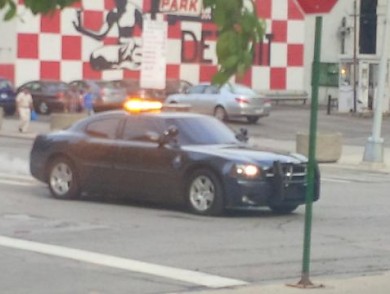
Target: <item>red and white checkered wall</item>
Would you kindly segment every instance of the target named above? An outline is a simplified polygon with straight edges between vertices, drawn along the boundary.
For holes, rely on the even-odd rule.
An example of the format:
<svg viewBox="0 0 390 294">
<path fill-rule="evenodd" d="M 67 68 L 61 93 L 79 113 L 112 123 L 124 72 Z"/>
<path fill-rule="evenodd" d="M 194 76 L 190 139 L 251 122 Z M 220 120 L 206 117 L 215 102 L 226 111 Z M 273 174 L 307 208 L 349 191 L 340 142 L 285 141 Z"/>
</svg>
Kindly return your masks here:
<svg viewBox="0 0 390 294">
<path fill-rule="evenodd" d="M 77 31 L 73 24 L 77 17 L 77 10 L 82 10 L 83 27 L 97 31 L 105 24 L 107 13 L 115 7 L 115 0 L 85 0 L 75 6 L 45 17 L 33 16 L 20 4 L 19 11 L 21 18 L 17 25 L 17 57 L 14 70 L 15 85 L 18 85 L 26 81 L 36 79 L 52 79 L 68 81 L 75 79 L 104 79 L 139 78 L 140 71 L 125 69 L 93 70 L 90 63 L 90 54 L 103 46 L 118 44 L 118 30 L 114 29 L 110 31 L 107 37 L 99 42 Z M 254 64 L 242 82 L 258 90 L 303 90 L 304 56 L 304 16 L 294 0 L 257 0 L 258 15 L 267 21 L 267 34 L 272 34 L 272 39 L 268 36 L 261 45 L 257 46 Z M 216 37 L 214 25 L 210 22 L 190 21 L 179 21 L 168 26 L 168 35 L 167 78 L 181 78 L 195 83 L 201 81 L 208 81 L 216 71 L 215 43 Z M 151 5 L 151 0 L 127 0 L 139 7 L 145 17 L 150 17 Z M 141 28 L 134 28 L 133 35 L 135 39 L 140 40 L 142 33 Z M 158 18 L 164 17 L 158 14 Z"/>
</svg>

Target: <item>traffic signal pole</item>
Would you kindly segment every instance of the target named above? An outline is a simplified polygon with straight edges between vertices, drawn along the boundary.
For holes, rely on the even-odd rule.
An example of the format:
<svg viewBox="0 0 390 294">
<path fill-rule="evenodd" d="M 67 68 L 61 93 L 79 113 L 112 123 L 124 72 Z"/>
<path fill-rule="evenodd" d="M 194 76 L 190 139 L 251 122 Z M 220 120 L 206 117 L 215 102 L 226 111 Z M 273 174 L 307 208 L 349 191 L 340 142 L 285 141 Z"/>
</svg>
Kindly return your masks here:
<svg viewBox="0 0 390 294">
<path fill-rule="evenodd" d="M 302 288 L 311 288 L 324 287 L 321 285 L 314 285 L 310 280 L 310 260 L 311 238 L 312 217 L 313 195 L 315 190 L 314 188 L 316 160 L 315 162 L 316 152 L 317 120 L 318 106 L 319 71 L 320 63 L 321 40 L 322 26 L 322 16 L 316 16 L 315 23 L 315 36 L 314 53 L 312 73 L 311 109 L 308 157 L 308 168 L 307 179 L 308 183 L 306 193 L 305 219 L 304 232 L 303 260 L 302 263 L 302 273 L 300 281 L 295 285 L 288 285 L 290 286 Z"/>
</svg>

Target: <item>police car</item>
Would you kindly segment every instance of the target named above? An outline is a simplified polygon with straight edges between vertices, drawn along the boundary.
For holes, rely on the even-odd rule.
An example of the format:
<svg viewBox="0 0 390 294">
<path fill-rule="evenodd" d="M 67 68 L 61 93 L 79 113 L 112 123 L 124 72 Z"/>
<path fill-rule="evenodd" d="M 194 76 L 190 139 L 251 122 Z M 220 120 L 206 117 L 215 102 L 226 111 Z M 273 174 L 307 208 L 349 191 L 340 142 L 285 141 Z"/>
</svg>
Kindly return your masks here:
<svg viewBox="0 0 390 294">
<path fill-rule="evenodd" d="M 201 215 L 219 215 L 228 209 L 256 207 L 268 207 L 276 213 L 290 213 L 304 203 L 307 186 L 307 158 L 298 154 L 272 152 L 252 147 L 247 143 L 245 133 L 236 134 L 222 122 L 213 117 L 187 112 L 158 111 L 159 103 L 136 100 L 127 102 L 125 109 L 99 113 L 77 122 L 67 129 L 37 136 L 33 145 L 30 158 L 30 169 L 33 176 L 43 182 L 47 183 L 52 195 L 56 198 L 65 199 L 76 199 L 87 193 L 98 193 L 120 195 L 153 202 L 179 204 L 186 206 L 193 213 Z M 313 200 L 318 200 L 320 192 L 320 173 L 316 166 Z"/>
</svg>

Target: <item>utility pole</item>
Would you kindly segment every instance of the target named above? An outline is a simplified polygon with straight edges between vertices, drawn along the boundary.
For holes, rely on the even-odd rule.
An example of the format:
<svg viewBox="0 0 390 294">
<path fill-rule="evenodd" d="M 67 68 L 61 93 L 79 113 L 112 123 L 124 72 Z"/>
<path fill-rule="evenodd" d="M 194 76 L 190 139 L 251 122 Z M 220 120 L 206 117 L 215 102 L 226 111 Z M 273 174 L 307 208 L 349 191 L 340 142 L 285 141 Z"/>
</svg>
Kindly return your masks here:
<svg viewBox="0 0 390 294">
<path fill-rule="evenodd" d="M 354 10 L 353 14 L 354 22 L 354 38 L 353 43 L 354 41 L 353 48 L 353 112 L 356 113 L 357 111 L 357 85 L 357 5 L 356 0 L 354 0 Z"/>
<path fill-rule="evenodd" d="M 372 135 L 368 139 L 366 144 L 363 158 L 363 162 L 383 163 L 384 161 L 383 154 L 384 156 L 384 147 L 383 145 L 384 141 L 381 137 L 381 129 L 383 114 L 383 101 L 385 92 L 385 88 L 387 72 L 387 68 L 389 45 L 389 36 L 390 31 L 389 27 L 390 23 L 390 0 L 387 0 L 387 5 L 384 28 L 383 33 L 383 39 L 381 57 L 379 67 L 379 73 L 378 90 L 376 98 L 376 104 L 374 112 L 374 118 L 373 122 Z"/>
</svg>

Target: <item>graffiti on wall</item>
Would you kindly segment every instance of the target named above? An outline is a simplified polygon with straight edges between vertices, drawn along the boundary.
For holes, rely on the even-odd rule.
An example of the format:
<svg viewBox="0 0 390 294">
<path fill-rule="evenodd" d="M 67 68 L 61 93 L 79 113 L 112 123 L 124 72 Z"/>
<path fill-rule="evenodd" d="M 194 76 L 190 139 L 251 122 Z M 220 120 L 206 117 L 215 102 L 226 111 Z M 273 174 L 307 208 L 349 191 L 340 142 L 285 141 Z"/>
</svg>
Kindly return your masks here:
<svg viewBox="0 0 390 294">
<path fill-rule="evenodd" d="M 143 24 L 143 20 L 146 14 L 134 3 L 130 0 L 115 0 L 115 7 L 107 13 L 106 17 L 100 29 L 96 31 L 83 27 L 82 23 L 83 15 L 83 10 L 77 10 L 76 20 L 73 23 L 74 28 L 82 34 L 98 41 L 103 41 L 116 26 L 118 34 L 117 39 L 117 44 L 113 45 L 104 45 L 93 50 L 90 55 L 90 63 L 92 68 L 99 71 L 113 69 L 140 70 L 142 49 L 139 38 L 134 37 L 134 29 L 137 27 L 142 30 Z M 154 16 L 157 13 L 165 13 L 168 25 L 173 26 L 178 22 L 182 21 L 199 22 L 211 22 L 210 11 L 201 10 L 201 0 L 182 1 L 162 0 L 159 4 L 158 9 L 154 12 L 155 6 L 149 13 Z M 193 63 L 212 64 L 213 60 L 206 57 L 212 55 L 209 40 L 215 40 L 217 33 L 216 28 L 213 30 L 202 30 L 199 38 L 195 32 L 190 30 L 182 30 L 181 35 L 181 63 Z M 256 53 L 255 59 L 259 65 L 265 65 L 264 60 L 270 60 L 270 58 L 263 58 L 262 45 Z M 190 48 L 186 45 L 186 41 L 195 45 Z M 268 37 L 268 44 L 272 40 Z"/>
<path fill-rule="evenodd" d="M 108 13 L 104 22 L 99 31 L 94 31 L 87 29 L 82 26 L 82 11 L 78 9 L 76 21 L 73 22 L 74 28 L 79 32 L 98 41 L 102 41 L 110 32 L 115 25 L 117 28 L 118 36 L 118 43 L 115 45 L 105 45 L 99 48 L 97 48 L 91 53 L 90 58 L 91 67 L 97 70 L 120 69 L 138 70 L 140 68 L 141 60 L 141 45 L 139 41 L 133 37 L 133 32 L 136 26 L 139 26 L 142 30 L 143 18 L 142 12 L 132 1 L 122 0 L 115 0 L 116 7 L 110 11 Z"/>
</svg>

